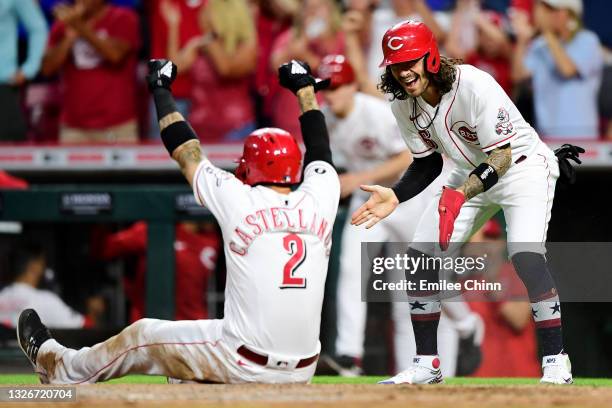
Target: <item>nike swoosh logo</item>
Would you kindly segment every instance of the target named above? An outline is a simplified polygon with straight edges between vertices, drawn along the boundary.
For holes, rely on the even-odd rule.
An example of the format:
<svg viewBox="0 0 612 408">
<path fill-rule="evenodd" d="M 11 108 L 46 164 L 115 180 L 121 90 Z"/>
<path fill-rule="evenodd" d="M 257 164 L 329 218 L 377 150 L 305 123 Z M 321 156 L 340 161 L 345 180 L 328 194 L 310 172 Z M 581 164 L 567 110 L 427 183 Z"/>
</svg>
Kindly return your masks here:
<svg viewBox="0 0 612 408">
<path fill-rule="evenodd" d="M 566 382 L 564 383 L 568 383 L 568 384 L 572 382 L 572 378 L 571 377 L 570 378 L 566 378 L 562 379 Z"/>
<path fill-rule="evenodd" d="M 237 363 L 239 366 L 249 366 L 241 360 L 238 360 Z"/>
</svg>

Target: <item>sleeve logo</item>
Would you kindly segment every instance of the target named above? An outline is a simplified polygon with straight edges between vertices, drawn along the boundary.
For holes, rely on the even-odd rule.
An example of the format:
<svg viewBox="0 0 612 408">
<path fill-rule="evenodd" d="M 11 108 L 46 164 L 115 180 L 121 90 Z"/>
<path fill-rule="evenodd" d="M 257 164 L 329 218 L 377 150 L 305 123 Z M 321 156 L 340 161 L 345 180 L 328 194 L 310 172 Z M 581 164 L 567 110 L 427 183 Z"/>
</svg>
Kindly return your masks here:
<svg viewBox="0 0 612 408">
<path fill-rule="evenodd" d="M 509 114 L 504 108 L 499 108 L 497 116 L 497 123 L 495 126 L 495 132 L 499 135 L 507 135 L 513 132 L 513 126 L 510 121 Z"/>
</svg>

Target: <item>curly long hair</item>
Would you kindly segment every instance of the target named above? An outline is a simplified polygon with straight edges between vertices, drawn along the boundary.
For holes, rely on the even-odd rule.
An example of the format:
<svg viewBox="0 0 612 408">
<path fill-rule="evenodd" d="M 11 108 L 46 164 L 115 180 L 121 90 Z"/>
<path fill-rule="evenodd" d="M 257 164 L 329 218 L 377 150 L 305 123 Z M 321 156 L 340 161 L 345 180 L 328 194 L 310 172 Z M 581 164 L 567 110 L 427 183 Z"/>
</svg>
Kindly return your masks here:
<svg viewBox="0 0 612 408">
<path fill-rule="evenodd" d="M 456 78 L 457 71 L 456 66 L 462 64 L 463 60 L 440 56 L 440 68 L 438 72 L 434 74 L 427 72 L 426 74 L 431 83 L 437 88 L 441 95 L 448 93 L 452 88 L 452 86 Z M 405 100 L 410 96 L 397 81 L 392 74 L 390 66 L 387 66 L 384 73 L 381 75 L 381 79 L 378 85 L 378 89 L 385 93 L 392 94 L 392 100 L 396 99 Z M 429 57 L 428 53 L 425 58 Z"/>
</svg>

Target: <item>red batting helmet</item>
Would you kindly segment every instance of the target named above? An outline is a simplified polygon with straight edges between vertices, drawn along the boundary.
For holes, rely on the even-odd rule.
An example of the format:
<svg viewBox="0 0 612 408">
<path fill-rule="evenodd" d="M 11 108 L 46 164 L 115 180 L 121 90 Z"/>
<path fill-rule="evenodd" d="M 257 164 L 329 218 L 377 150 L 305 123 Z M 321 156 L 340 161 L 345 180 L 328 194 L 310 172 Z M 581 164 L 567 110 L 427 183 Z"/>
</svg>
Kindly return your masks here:
<svg viewBox="0 0 612 408">
<path fill-rule="evenodd" d="M 293 184 L 300 182 L 302 169 L 302 153 L 295 139 L 290 133 L 278 128 L 263 128 L 254 131 L 245 139 L 243 153 L 235 172 L 237 178 L 250 185 L 255 185 L 260 183 Z"/>
<path fill-rule="evenodd" d="M 353 83 L 355 80 L 355 74 L 353 68 L 347 58 L 343 55 L 330 54 L 324 57 L 321 62 L 318 69 L 318 76 L 322 79 L 330 79 L 331 81 L 330 88 L 334 89 L 340 86 Z"/>
<path fill-rule="evenodd" d="M 398 63 L 415 60 L 427 55 L 426 64 L 427 71 L 431 73 L 438 73 L 440 65 L 440 55 L 436 39 L 433 33 L 424 23 L 411 20 L 408 20 L 397 24 L 388 30 L 387 30 L 383 38 L 382 43 L 384 58 L 380 65 L 382 67 Z"/>
</svg>

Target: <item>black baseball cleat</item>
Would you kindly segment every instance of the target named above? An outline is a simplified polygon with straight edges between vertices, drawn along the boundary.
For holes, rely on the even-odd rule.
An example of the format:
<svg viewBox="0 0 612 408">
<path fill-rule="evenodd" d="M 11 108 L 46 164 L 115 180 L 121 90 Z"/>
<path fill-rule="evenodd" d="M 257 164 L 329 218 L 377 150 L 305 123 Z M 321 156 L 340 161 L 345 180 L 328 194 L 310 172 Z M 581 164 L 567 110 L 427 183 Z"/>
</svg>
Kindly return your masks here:
<svg viewBox="0 0 612 408">
<path fill-rule="evenodd" d="M 36 368 L 37 355 L 39 350 L 43 343 L 52 338 L 50 333 L 46 326 L 41 321 L 35 310 L 31 309 L 27 309 L 22 311 L 19 317 L 17 329 L 17 339 L 22 350 L 26 355 L 34 367 Z"/>
</svg>

